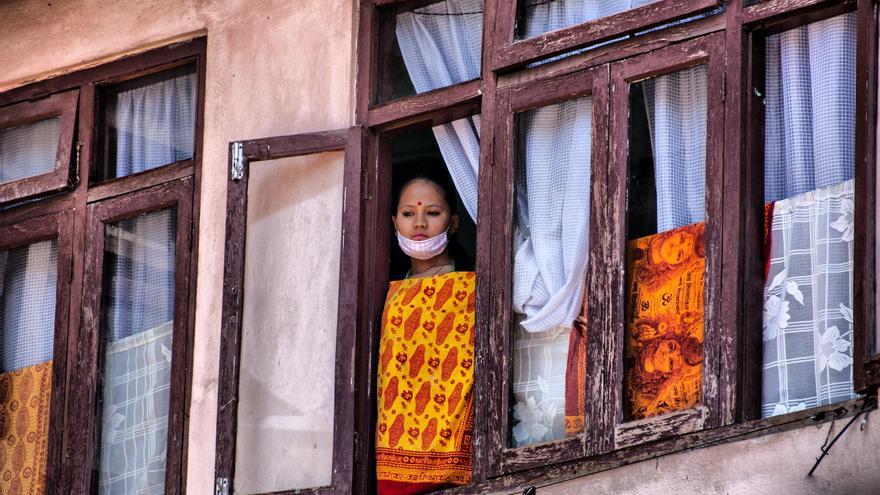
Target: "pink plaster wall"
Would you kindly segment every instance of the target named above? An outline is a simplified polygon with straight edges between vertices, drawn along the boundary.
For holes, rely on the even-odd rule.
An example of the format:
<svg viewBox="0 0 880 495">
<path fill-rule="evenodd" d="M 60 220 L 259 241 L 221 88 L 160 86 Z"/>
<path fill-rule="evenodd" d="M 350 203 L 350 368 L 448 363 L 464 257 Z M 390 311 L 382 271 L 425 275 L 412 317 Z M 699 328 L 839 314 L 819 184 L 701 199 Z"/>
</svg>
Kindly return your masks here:
<svg viewBox="0 0 880 495">
<path fill-rule="evenodd" d="M 352 123 L 354 0 L 68 0 L 16 1 L 0 0 L 0 90 L 179 40 L 208 34 L 204 152 L 194 359 L 194 379 L 189 441 L 188 494 L 213 493 L 214 446 L 225 210 L 227 145 L 234 140 L 348 127 Z"/>
</svg>

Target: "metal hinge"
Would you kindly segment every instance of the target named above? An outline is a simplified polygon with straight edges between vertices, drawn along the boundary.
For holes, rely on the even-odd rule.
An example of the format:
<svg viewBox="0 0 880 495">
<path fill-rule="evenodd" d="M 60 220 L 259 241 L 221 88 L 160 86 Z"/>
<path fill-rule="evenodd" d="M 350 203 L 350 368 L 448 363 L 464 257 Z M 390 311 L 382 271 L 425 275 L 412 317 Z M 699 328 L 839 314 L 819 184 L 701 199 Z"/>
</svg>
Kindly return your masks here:
<svg viewBox="0 0 880 495">
<path fill-rule="evenodd" d="M 234 142 L 232 145 L 232 158 L 231 179 L 235 181 L 242 179 L 244 174 L 244 168 L 243 145 L 241 142 Z"/>
<path fill-rule="evenodd" d="M 80 162 L 81 154 L 82 142 L 76 142 L 75 159 L 75 167 L 73 184 L 78 184 L 80 176 Z"/>
<path fill-rule="evenodd" d="M 215 495 L 229 495 L 229 487 L 228 478 L 224 477 L 217 477 L 215 484 Z"/>
</svg>

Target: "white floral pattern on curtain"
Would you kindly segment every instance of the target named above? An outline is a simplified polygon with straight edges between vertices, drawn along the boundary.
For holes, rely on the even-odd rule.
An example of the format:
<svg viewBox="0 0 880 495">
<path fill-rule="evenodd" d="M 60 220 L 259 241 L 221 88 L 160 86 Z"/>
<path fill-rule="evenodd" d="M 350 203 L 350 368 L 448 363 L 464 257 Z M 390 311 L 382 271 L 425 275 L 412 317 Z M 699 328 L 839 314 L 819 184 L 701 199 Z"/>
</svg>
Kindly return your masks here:
<svg viewBox="0 0 880 495">
<path fill-rule="evenodd" d="M 765 151 L 765 201 L 776 201 L 773 207 L 768 278 L 765 285 L 763 337 L 764 341 L 762 414 L 766 417 L 853 398 L 852 367 L 853 178 L 855 159 L 855 89 L 856 18 L 853 12 L 803 26 L 769 37 L 766 43 Z"/>
<path fill-rule="evenodd" d="M 854 188 L 852 180 L 776 202 L 773 211 L 768 281 L 765 287 L 763 335 L 764 349 L 762 415 L 766 417 L 855 398 L 852 385 L 853 273 L 853 231 Z"/>
</svg>

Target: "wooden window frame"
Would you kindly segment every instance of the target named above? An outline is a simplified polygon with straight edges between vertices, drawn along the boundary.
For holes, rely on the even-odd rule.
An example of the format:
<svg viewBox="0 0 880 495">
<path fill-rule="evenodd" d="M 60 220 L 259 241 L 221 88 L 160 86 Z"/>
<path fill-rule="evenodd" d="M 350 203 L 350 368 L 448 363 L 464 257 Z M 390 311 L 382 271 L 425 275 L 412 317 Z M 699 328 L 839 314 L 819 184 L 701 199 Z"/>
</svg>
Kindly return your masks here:
<svg viewBox="0 0 880 495">
<path fill-rule="evenodd" d="M 586 46 L 643 31 L 659 25 L 689 17 L 716 7 L 722 3 L 718 0 L 661 0 L 614 14 L 520 40 L 515 39 L 515 26 L 518 15 L 518 0 L 498 0 L 497 11 L 498 21 L 495 26 L 496 49 L 491 53 L 492 61 L 492 69 L 498 71 L 507 70 L 569 51 L 575 50 Z"/>
<path fill-rule="evenodd" d="M 171 183 L 188 182 L 191 188 L 187 200 L 190 205 L 190 225 L 198 225 L 204 119 L 206 38 L 201 37 L 121 58 L 115 61 L 26 85 L 0 93 L 0 108 L 30 101 L 43 101 L 49 95 L 78 93 L 78 102 L 72 114 L 75 118 L 72 128 L 76 130 L 72 148 L 76 150 L 69 188 L 32 201 L 12 203 L 0 211 L 0 229 L 20 229 L 35 217 L 49 218 L 58 214 L 61 229 L 69 239 L 70 260 L 64 269 L 64 280 L 69 288 L 66 297 L 57 299 L 59 306 L 64 306 L 64 314 L 56 318 L 58 329 L 65 328 L 63 337 L 56 337 L 55 372 L 64 373 L 53 378 L 53 411 L 63 410 L 55 405 L 56 395 L 64 396 L 63 415 L 59 426 L 50 427 L 50 457 L 46 488 L 48 494 L 84 493 L 90 490 L 91 462 L 96 440 L 85 426 L 93 425 L 95 412 L 88 407 L 96 388 L 88 379 L 98 370 L 86 369 L 82 364 L 89 359 L 88 343 L 96 337 L 85 330 L 83 301 L 89 294 L 82 290 L 86 275 L 86 253 L 94 239 L 88 237 L 87 221 L 90 208 L 108 201 L 123 203 L 147 189 L 169 187 Z M 195 62 L 197 83 L 194 159 L 91 186 L 88 180 L 101 133 L 95 128 L 100 85 L 133 79 L 147 73 Z M 171 410 L 183 419 L 172 445 L 179 445 L 180 456 L 169 456 L 166 471 L 173 483 L 166 485 L 166 494 L 178 494 L 185 490 L 192 369 L 192 358 L 197 261 L 199 238 L 197 231 L 190 229 L 186 236 L 188 265 L 186 290 L 179 293 L 176 304 L 186 304 L 186 318 L 179 323 L 185 330 L 174 339 L 184 339 L 185 343 L 175 353 L 178 366 L 184 370 L 184 376 L 174 375 L 176 389 Z M 64 359 L 67 364 L 62 368 L 57 368 Z"/>
<path fill-rule="evenodd" d="M 0 204 L 3 204 L 57 191 L 69 186 L 71 182 L 71 158 L 79 92 L 78 88 L 46 96 L 38 101 L 25 101 L 0 108 L 0 130 L 31 123 L 54 117 L 60 117 L 60 129 L 54 166 L 51 171 L 6 182 L 0 184 Z"/>
<path fill-rule="evenodd" d="M 410 128 L 430 126 L 468 115 L 479 105 L 482 121 L 479 184 L 479 202 L 493 206 L 480 208 L 477 226 L 477 262 L 478 282 L 477 313 L 474 462 L 473 484 L 442 493 L 492 492 L 556 483 L 658 456 L 813 425 L 876 407 L 876 392 L 863 398 L 764 419 L 753 414 L 755 386 L 760 395 L 760 374 L 757 383 L 747 374 L 754 369 L 746 354 L 755 344 L 749 340 L 750 328 L 760 328 L 762 269 L 750 255 L 762 252 L 758 233 L 763 231 L 762 185 L 753 144 L 764 137 L 754 128 L 757 101 L 749 87 L 755 70 L 751 32 L 765 23 L 797 15 L 810 17 L 823 8 L 851 9 L 856 1 L 808 0 L 765 1 L 745 6 L 746 0 L 729 0 L 722 12 L 629 37 L 549 62 L 520 69 L 524 64 L 620 35 L 598 38 L 584 25 L 561 29 L 578 41 L 543 52 L 531 48 L 501 63 L 495 55 L 518 44 L 506 42 L 513 37 L 514 0 L 485 0 L 482 79 L 375 105 L 378 31 L 375 7 L 414 5 L 411 0 L 361 0 L 355 123 L 363 126 L 363 196 L 362 273 L 358 299 L 365 302 L 358 316 L 359 338 L 356 361 L 356 435 L 354 493 L 370 494 L 376 476 L 372 456 L 376 406 L 373 376 L 376 366 L 378 334 L 377 319 L 381 312 L 388 267 L 381 262 L 386 251 L 388 229 L 380 199 L 389 194 L 387 173 L 381 165 L 388 157 L 387 136 Z M 710 70 L 710 99 L 720 94 L 723 104 L 710 100 L 710 152 L 708 168 L 717 172 L 707 179 L 710 240 L 716 253 L 706 268 L 717 275 L 707 291 L 706 317 L 719 320 L 706 326 L 719 340 L 703 347 L 713 374 L 711 386 L 717 390 L 701 427 L 695 428 L 687 413 L 666 415 L 683 421 L 630 429 L 636 441 L 616 443 L 620 403 L 606 395 L 588 400 L 587 414 L 605 413 L 606 427 L 590 434 L 600 445 L 585 445 L 581 456 L 577 438 L 520 449 L 506 449 L 508 433 L 497 426 L 506 413 L 503 389 L 509 358 L 503 351 L 509 337 L 493 330 L 510 310 L 503 282 L 510 261 L 498 262 L 497 254 L 509 251 L 502 236 L 485 226 L 502 224 L 510 215 L 501 201 L 512 186 L 497 179 L 512 162 L 509 140 L 500 129 L 511 128 L 513 113 L 504 107 L 511 91 L 530 93 L 539 101 L 548 81 L 611 64 L 616 68 L 635 64 L 634 59 L 655 60 L 666 47 L 686 58 L 693 47 L 716 67 Z M 620 168 L 621 140 L 608 137 L 608 188 L 620 188 Z M 859 138 L 873 144 L 875 97 L 862 97 Z M 624 241 L 618 229 L 616 243 L 599 254 L 622 266 Z M 608 335 L 614 322 L 622 339 L 623 306 L 619 300 L 615 310 L 606 307 Z M 596 221 L 608 224 L 623 211 L 619 204 L 616 212 L 603 211 Z M 588 364 L 605 351 L 595 341 L 589 344 Z M 653 18 L 631 32 L 673 20 Z M 869 25 L 874 21 L 860 17 L 860 40 Z M 620 114 L 620 104 L 610 96 L 609 112 Z M 607 278 L 622 288 L 622 273 Z M 876 47 L 859 42 L 859 50 L 876 51 Z M 678 20 L 698 12 L 689 10 L 673 17 Z M 863 55 L 859 55 L 860 73 L 867 71 Z M 873 297 L 874 288 L 863 285 L 863 293 Z M 609 342 L 618 354 L 623 350 L 620 343 Z M 700 13 L 712 7 L 703 1 Z M 600 386 L 593 375 L 590 387 Z M 860 6 L 873 0 L 858 0 Z"/>
<path fill-rule="evenodd" d="M 605 183 L 607 178 L 610 80 L 607 64 L 524 85 L 507 88 L 497 94 L 497 120 L 494 140 L 495 166 L 491 167 L 493 189 L 490 201 L 480 200 L 490 205 L 491 224 L 499 231 L 492 235 L 489 248 L 494 265 L 489 275 L 481 278 L 493 288 L 491 312 L 487 319 L 480 320 L 479 330 L 487 334 L 488 346 L 497 358 L 495 371 L 487 375 L 484 389 L 489 391 L 486 423 L 489 427 L 488 460 L 491 475 L 496 476 L 524 470 L 545 464 L 551 459 L 557 462 L 582 458 L 597 452 L 593 428 L 586 428 L 584 433 L 559 440 L 515 448 L 508 445 L 511 428 L 509 415 L 512 385 L 512 307 L 511 302 L 513 270 L 514 181 L 517 159 L 516 126 L 517 114 L 529 110 L 588 96 L 592 98 L 593 108 L 591 134 L 594 145 L 591 151 L 591 183 L 584 186 L 591 188 L 590 258 L 588 263 L 587 288 L 588 307 L 599 309 L 604 279 L 601 275 L 603 263 L 599 238 L 602 210 L 599 198 L 606 198 Z M 601 370 L 589 355 L 587 375 L 589 390 L 598 390 L 597 379 Z M 587 322 L 586 335 L 599 335 L 602 317 L 594 317 Z M 601 407 L 593 394 L 587 394 L 586 408 L 588 416 Z"/>
<path fill-rule="evenodd" d="M 230 143 L 227 194 L 226 239 L 224 265 L 224 282 L 221 339 L 215 474 L 217 485 L 232 488 L 235 472 L 243 311 L 249 174 L 252 163 L 336 151 L 345 151 L 345 166 L 343 182 L 343 216 L 334 387 L 334 426 L 331 482 L 329 486 L 273 492 L 273 495 L 291 494 L 351 494 L 355 452 L 358 444 L 354 426 L 356 385 L 354 381 L 355 348 L 360 337 L 357 331 L 358 315 L 362 313 L 362 298 L 350 296 L 361 292 L 363 260 L 359 252 L 365 248 L 361 239 L 362 223 L 362 163 L 363 135 L 360 127 L 349 129 L 272 137 Z M 240 172 L 231 172 L 237 167 L 236 146 L 241 148 Z"/>
<path fill-rule="evenodd" d="M 181 179 L 89 205 L 87 224 L 89 242 L 87 246 L 84 286 L 82 330 L 79 335 L 76 368 L 86 379 L 84 385 L 88 391 L 83 400 L 87 409 L 94 412 L 79 427 L 88 431 L 87 438 L 92 439 L 84 445 L 85 460 L 82 464 L 87 487 L 97 487 L 96 471 L 91 468 L 98 455 L 102 413 L 98 407 L 103 359 L 101 355 L 101 324 L 103 284 L 103 270 L 105 227 L 109 224 L 176 207 L 177 227 L 175 242 L 175 268 L 172 353 L 165 482 L 167 487 L 180 487 L 183 475 L 182 469 L 184 449 L 188 362 L 186 358 L 190 353 L 188 323 L 190 316 L 189 295 L 191 271 L 190 243 L 193 230 L 192 211 L 193 178 L 187 177 Z"/>
<path fill-rule="evenodd" d="M 390 100 L 388 85 L 386 78 L 390 71 L 388 55 L 395 40 L 393 16 L 398 13 L 408 11 L 438 2 L 443 0 L 360 0 L 359 40 L 361 44 L 358 53 L 359 81 L 358 111 L 365 116 L 369 113 L 369 126 L 382 126 L 403 117 L 416 117 L 436 110 L 453 102 L 457 103 L 467 101 L 478 104 L 481 84 L 480 78 L 473 80 L 402 98 Z M 487 25 L 490 21 L 484 13 L 483 44 L 483 59 L 485 62 Z M 490 5 L 496 0 L 486 0 L 486 6 Z M 489 11 L 487 6 L 483 12 Z"/>
<path fill-rule="evenodd" d="M 53 239 L 57 240 L 57 261 L 55 323 L 54 337 L 50 411 L 48 437 L 48 448 L 45 487 L 57 486 L 61 475 L 61 457 L 63 449 L 61 441 L 55 440 L 63 437 L 63 424 L 66 413 L 67 346 L 69 315 L 70 308 L 67 302 L 71 294 L 70 273 L 72 269 L 73 251 L 73 211 L 66 210 L 34 217 L 11 224 L 0 226 L 0 251 L 7 250 Z"/>
<path fill-rule="evenodd" d="M 614 63 L 611 68 L 611 151 L 607 190 L 610 205 L 604 218 L 608 222 L 604 227 L 610 235 L 604 266 L 612 267 L 604 284 L 612 289 L 599 305 L 608 312 L 608 325 L 599 329 L 595 351 L 588 357 L 605 361 L 602 370 L 607 385 L 596 392 L 603 393 L 604 408 L 597 427 L 604 430 L 600 440 L 601 450 L 611 450 L 722 425 L 732 420 L 721 418 L 721 410 L 733 410 L 732 405 L 722 406 L 721 400 L 733 400 L 737 371 L 723 366 L 721 357 L 735 355 L 735 331 L 717 316 L 735 309 L 735 301 L 726 302 L 734 305 L 726 311 L 721 296 L 722 275 L 724 271 L 722 254 L 722 232 L 726 210 L 723 205 L 723 164 L 724 100 L 715 96 L 722 94 L 724 81 L 724 40 L 722 34 L 716 33 Z M 629 87 L 632 83 L 694 67 L 706 64 L 708 75 L 707 101 L 705 242 L 704 329 L 701 404 L 691 409 L 673 412 L 636 421 L 625 421 L 623 388 L 618 385 L 624 383 L 624 343 L 627 326 L 625 311 L 626 238 L 628 219 L 627 208 L 629 104 Z"/>
</svg>

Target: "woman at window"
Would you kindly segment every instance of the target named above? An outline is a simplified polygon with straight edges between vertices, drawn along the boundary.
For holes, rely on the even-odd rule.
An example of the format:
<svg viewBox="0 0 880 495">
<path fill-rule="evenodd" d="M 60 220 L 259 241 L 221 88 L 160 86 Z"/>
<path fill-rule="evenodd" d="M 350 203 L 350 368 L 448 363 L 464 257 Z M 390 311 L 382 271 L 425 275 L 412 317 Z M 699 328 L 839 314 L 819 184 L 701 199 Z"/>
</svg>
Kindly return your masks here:
<svg viewBox="0 0 880 495">
<path fill-rule="evenodd" d="M 390 283 L 381 322 L 380 359 L 377 383 L 378 410 L 376 440 L 377 481 L 379 494 L 411 494 L 422 493 L 453 485 L 469 484 L 471 477 L 472 398 L 474 353 L 475 273 L 456 270 L 458 261 L 450 249 L 450 237 L 455 234 L 459 224 L 454 188 L 444 170 L 421 168 L 420 172 L 406 178 L 397 189 L 392 219 L 400 248 L 410 259 L 410 269 L 405 278 Z"/>
</svg>

